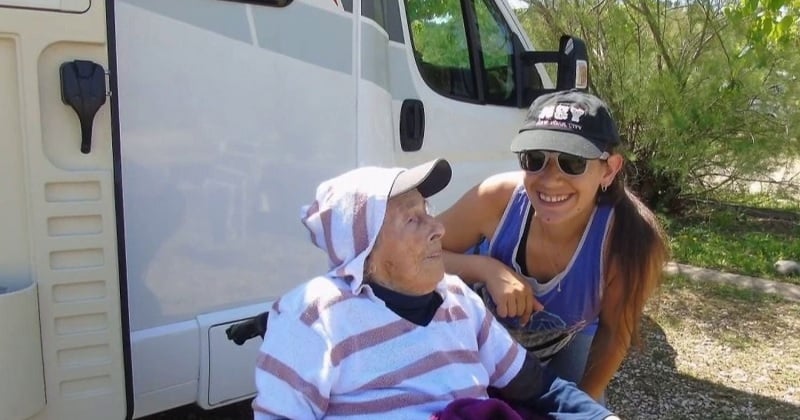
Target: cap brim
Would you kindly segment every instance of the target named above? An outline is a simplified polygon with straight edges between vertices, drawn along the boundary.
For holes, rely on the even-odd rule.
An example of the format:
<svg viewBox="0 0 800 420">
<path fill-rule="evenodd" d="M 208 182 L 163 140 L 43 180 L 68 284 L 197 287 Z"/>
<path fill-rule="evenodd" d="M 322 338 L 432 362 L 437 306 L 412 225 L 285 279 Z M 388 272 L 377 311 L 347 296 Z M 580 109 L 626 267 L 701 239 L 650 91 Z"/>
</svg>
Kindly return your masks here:
<svg viewBox="0 0 800 420">
<path fill-rule="evenodd" d="M 566 153 L 583 157 L 589 159 L 597 159 L 604 153 L 603 149 L 588 138 L 571 132 L 552 130 L 539 129 L 537 130 L 527 130 L 520 133 L 513 139 L 511 146 L 511 151 L 516 153 L 527 150 L 545 150 Z"/>
<path fill-rule="evenodd" d="M 444 159 L 436 159 L 409 169 L 400 173 L 395 180 L 390 191 L 389 198 L 394 197 L 417 188 L 423 197 L 429 197 L 437 193 L 446 187 L 449 183 L 451 179 L 452 173 L 451 167 L 448 161 Z"/>
</svg>

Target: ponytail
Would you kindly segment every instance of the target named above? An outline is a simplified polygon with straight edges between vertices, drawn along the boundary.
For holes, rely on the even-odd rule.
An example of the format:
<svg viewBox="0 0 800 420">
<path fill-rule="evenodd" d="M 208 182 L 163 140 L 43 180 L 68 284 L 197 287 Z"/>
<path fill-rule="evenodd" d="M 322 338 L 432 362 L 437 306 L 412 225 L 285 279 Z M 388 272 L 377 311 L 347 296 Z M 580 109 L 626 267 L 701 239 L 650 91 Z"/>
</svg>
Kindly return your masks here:
<svg viewBox="0 0 800 420">
<path fill-rule="evenodd" d="M 634 344 L 638 343 L 638 339 L 641 317 L 646 301 L 659 286 L 663 275 L 663 267 L 670 255 L 665 234 L 654 213 L 631 191 L 625 185 L 621 176 L 617 176 L 605 191 L 598 191 L 597 204 L 611 204 L 614 209 L 614 217 L 605 256 L 605 280 L 611 282 L 623 282 L 622 289 L 626 291 L 622 303 L 623 310 L 619 312 L 619 326 L 627 329 Z"/>
</svg>

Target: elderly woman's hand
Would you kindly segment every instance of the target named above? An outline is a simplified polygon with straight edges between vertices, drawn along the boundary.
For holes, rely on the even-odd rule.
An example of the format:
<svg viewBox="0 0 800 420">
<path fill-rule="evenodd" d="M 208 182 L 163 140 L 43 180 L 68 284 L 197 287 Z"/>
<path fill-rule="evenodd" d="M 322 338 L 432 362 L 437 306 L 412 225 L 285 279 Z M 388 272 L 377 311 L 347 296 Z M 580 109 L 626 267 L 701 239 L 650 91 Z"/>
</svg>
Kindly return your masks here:
<svg viewBox="0 0 800 420">
<path fill-rule="evenodd" d="M 484 283 L 496 306 L 497 316 L 501 318 L 518 317 L 521 326 L 527 324 L 533 312 L 542 310 L 543 306 L 534 296 L 533 291 L 527 281 L 501 262 L 487 256 L 483 265 L 483 275 Z"/>
</svg>

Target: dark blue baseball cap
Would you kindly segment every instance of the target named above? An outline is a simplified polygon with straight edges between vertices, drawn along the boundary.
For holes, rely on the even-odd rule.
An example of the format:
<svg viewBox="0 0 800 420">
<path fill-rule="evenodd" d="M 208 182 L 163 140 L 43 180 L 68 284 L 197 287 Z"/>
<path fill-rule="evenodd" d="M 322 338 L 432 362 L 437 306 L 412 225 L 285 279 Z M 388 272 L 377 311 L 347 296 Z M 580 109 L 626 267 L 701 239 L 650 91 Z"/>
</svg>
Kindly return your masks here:
<svg viewBox="0 0 800 420">
<path fill-rule="evenodd" d="M 534 100 L 530 107 L 526 118 L 518 134 L 513 140 L 511 146 L 511 152 L 519 152 L 527 150 L 543 150 L 567 153 L 591 159 L 600 158 L 604 152 L 608 152 L 620 142 L 618 130 L 607 105 L 599 98 L 582 90 L 573 90 L 561 91 L 543 95 Z"/>
</svg>

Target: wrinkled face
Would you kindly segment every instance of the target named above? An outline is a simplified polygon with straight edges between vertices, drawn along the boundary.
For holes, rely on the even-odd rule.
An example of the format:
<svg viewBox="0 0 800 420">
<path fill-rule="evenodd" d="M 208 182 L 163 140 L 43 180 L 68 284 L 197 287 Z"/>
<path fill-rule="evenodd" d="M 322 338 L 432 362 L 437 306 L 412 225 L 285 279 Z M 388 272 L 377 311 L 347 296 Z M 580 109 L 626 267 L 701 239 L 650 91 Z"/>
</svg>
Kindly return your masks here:
<svg viewBox="0 0 800 420">
<path fill-rule="evenodd" d="M 529 198 L 540 220 L 549 224 L 569 223 L 571 221 L 584 221 L 595 205 L 598 190 L 601 186 L 610 184 L 622 166 L 622 156 L 615 154 L 611 155 L 606 161 L 596 160 L 588 160 L 585 172 L 579 175 L 571 175 L 561 170 L 557 162 L 556 153 L 549 153 L 546 165 L 542 170 L 535 172 L 525 171 L 524 184 Z"/>
<path fill-rule="evenodd" d="M 442 256 L 441 238 L 444 233 L 444 226 L 428 214 L 426 202 L 417 190 L 412 190 L 399 196 L 391 198 L 388 202 L 385 219 L 367 263 L 372 279 L 380 284 L 397 292 L 409 295 L 421 295 L 433 292 L 437 283 L 444 277 L 444 267 Z"/>
</svg>

